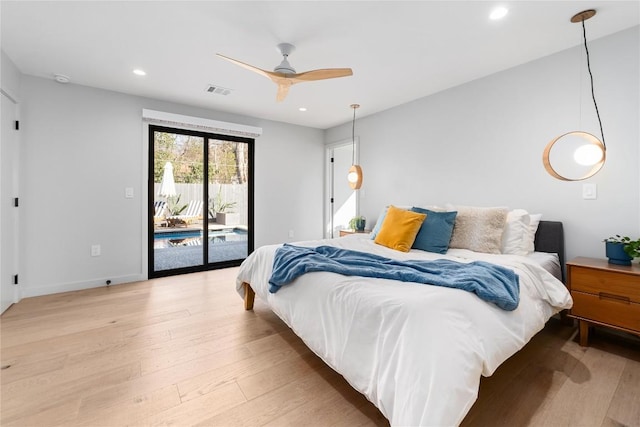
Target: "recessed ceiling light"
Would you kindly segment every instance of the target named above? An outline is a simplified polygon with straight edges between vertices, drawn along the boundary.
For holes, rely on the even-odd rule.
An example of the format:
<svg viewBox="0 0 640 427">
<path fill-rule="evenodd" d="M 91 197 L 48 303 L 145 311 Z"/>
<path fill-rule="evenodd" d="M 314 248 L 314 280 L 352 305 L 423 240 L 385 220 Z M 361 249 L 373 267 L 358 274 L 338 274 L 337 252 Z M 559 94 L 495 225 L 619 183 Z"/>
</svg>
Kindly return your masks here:
<svg viewBox="0 0 640 427">
<path fill-rule="evenodd" d="M 307 110 L 307 108 L 305 107 L 301 107 L 300 106 L 299 111 L 304 112 L 308 111 Z"/>
<path fill-rule="evenodd" d="M 139 76 L 145 76 L 146 74 L 146 72 L 144 70 L 140 69 L 135 69 L 134 68 L 133 73 Z"/>
<path fill-rule="evenodd" d="M 498 20 L 503 18 L 507 15 L 508 11 L 508 9 L 504 7 L 496 7 L 491 13 L 489 17 L 492 20 Z"/>
</svg>

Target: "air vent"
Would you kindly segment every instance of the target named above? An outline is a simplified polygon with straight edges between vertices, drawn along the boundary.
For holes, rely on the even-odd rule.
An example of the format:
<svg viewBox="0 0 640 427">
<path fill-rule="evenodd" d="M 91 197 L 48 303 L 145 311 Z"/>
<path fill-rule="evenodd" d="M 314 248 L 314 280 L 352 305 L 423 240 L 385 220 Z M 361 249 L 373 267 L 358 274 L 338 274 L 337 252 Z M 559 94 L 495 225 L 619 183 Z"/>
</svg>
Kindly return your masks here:
<svg viewBox="0 0 640 427">
<path fill-rule="evenodd" d="M 207 86 L 206 91 L 206 92 L 220 95 L 228 95 L 231 93 L 231 89 L 226 88 L 219 86 L 211 84 Z"/>
</svg>

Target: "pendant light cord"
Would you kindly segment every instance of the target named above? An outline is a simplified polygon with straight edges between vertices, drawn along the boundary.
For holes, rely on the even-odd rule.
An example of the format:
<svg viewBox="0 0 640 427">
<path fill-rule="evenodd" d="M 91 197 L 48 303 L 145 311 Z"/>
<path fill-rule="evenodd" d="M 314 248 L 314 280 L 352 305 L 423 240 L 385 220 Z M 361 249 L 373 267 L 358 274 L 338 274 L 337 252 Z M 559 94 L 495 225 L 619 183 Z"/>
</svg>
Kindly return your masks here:
<svg viewBox="0 0 640 427">
<path fill-rule="evenodd" d="M 352 130 L 352 165 L 355 165 L 355 120 L 356 108 L 354 105 L 353 110 Z"/>
<path fill-rule="evenodd" d="M 602 124 L 600 116 L 599 111 L 595 97 L 594 89 L 593 76 L 590 66 L 590 62 L 589 51 L 587 46 L 586 31 L 584 20 L 583 18 L 582 21 L 583 33 L 584 45 L 586 54 L 587 64 L 587 68 L 589 73 L 591 86 L 591 91 L 592 97 L 598 120 L 601 134 L 603 147 L 606 150 L 605 138 L 604 137 Z"/>
</svg>

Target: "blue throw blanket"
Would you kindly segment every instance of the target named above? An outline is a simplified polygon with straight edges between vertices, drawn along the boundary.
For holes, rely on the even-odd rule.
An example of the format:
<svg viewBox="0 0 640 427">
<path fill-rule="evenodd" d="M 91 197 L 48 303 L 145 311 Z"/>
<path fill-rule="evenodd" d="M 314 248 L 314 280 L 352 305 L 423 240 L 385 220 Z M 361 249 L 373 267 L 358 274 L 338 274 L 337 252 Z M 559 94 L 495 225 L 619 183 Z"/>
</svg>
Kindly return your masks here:
<svg viewBox="0 0 640 427">
<path fill-rule="evenodd" d="M 372 254 L 326 246 L 310 248 L 285 244 L 275 251 L 272 276 L 269 281 L 269 292 L 275 293 L 283 286 L 305 273 L 323 271 L 338 273 L 342 275 L 381 278 L 461 289 L 474 293 L 483 300 L 493 303 L 502 309 L 510 311 L 518 307 L 519 299 L 519 277 L 510 269 L 482 261 L 476 261 L 469 263 L 461 263 L 445 259 L 431 261 L 417 260 L 399 261 Z"/>
</svg>

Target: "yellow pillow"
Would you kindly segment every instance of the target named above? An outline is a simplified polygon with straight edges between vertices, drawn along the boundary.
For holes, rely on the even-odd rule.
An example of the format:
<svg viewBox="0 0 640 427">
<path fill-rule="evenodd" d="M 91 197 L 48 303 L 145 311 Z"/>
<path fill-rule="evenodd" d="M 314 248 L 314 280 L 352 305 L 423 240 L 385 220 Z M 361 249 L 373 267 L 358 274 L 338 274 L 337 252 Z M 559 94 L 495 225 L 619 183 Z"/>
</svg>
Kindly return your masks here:
<svg viewBox="0 0 640 427">
<path fill-rule="evenodd" d="M 378 244 L 397 250 L 404 252 L 408 252 L 411 248 L 418 232 L 427 215 L 425 214 L 400 209 L 393 206 L 389 206 L 381 228 L 374 241 Z"/>
</svg>

